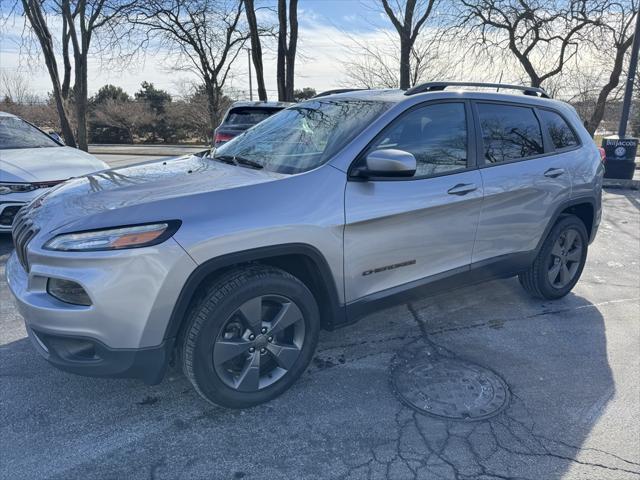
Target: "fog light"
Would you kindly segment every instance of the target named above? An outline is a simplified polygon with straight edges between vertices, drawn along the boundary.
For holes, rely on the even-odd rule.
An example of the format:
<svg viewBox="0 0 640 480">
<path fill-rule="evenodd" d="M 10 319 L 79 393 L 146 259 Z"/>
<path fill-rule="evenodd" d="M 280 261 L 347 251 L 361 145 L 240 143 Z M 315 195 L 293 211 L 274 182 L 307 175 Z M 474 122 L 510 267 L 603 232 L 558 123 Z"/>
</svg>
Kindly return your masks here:
<svg viewBox="0 0 640 480">
<path fill-rule="evenodd" d="M 64 302 L 77 305 L 90 306 L 92 303 L 86 291 L 78 284 L 72 281 L 54 278 L 49 278 L 47 285 L 47 292 L 54 297 Z"/>
</svg>

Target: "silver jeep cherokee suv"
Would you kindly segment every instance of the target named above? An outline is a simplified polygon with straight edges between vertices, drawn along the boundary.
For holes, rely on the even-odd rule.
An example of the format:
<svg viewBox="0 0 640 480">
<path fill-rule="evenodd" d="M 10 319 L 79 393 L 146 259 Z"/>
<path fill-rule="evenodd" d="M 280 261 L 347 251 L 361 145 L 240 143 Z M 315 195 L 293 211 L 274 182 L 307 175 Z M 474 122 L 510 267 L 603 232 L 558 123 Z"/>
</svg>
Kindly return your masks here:
<svg viewBox="0 0 640 480">
<path fill-rule="evenodd" d="M 571 106 L 549 99 L 541 89 L 509 86 L 512 95 L 449 87 L 461 84 L 427 83 L 405 91 L 393 90 L 349 92 L 312 99 L 285 109 L 211 153 L 105 171 L 69 181 L 32 202 L 16 219 L 12 233 L 16 249 L 7 263 L 7 277 L 36 350 L 58 368 L 85 375 L 137 377 L 149 383 L 160 382 L 172 358 L 176 358 L 199 393 L 209 401 L 229 407 L 246 407 L 270 400 L 290 387 L 312 359 L 321 328 L 332 329 L 352 322 L 373 310 L 455 286 L 518 275 L 523 288 L 539 298 L 554 299 L 566 295 L 578 281 L 601 217 L 602 166 L 599 152 Z"/>
</svg>

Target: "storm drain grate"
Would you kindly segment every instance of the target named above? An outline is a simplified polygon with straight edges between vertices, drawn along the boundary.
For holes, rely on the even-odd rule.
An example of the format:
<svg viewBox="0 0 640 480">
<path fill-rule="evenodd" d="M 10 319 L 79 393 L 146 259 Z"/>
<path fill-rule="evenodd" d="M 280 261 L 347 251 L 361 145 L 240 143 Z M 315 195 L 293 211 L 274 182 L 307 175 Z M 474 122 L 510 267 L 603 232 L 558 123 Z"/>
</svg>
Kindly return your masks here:
<svg viewBox="0 0 640 480">
<path fill-rule="evenodd" d="M 421 413 L 441 418 L 465 421 L 483 420 L 495 416 L 507 406 L 510 398 L 508 386 L 502 378 L 489 369 L 461 359 L 439 353 L 437 347 L 419 342 L 415 342 L 398 353 L 391 374 L 391 380 L 396 394 L 403 403 Z"/>
</svg>

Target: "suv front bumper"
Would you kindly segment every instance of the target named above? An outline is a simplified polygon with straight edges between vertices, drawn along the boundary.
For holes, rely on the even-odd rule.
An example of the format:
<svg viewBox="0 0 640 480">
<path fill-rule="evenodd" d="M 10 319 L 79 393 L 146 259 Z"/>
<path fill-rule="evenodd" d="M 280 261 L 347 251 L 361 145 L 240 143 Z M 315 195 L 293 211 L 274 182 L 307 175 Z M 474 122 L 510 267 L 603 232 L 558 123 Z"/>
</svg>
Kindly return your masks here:
<svg viewBox="0 0 640 480">
<path fill-rule="evenodd" d="M 186 279 L 195 267 L 195 263 L 172 238 L 160 245 L 127 251 L 82 253 L 72 252 L 52 252 L 36 249 L 29 252 L 29 273 L 20 263 L 14 251 L 6 263 L 7 281 L 36 350 L 53 365 L 67 371 L 89 376 L 130 377 L 143 379 L 146 383 L 156 383 L 162 379 L 172 352 L 174 338 L 165 338 L 167 325 L 175 302 Z M 59 300 L 47 292 L 47 281 L 50 277 L 74 281 L 82 286 L 93 302 L 90 306 L 73 305 Z"/>
<path fill-rule="evenodd" d="M 97 377 L 109 377 L 138 378 L 149 384 L 158 384 L 162 379 L 168 366 L 174 343 L 172 338 L 167 340 L 157 347 L 137 349 L 113 349 L 94 339 L 88 338 L 54 335 L 36 331 L 27 326 L 28 335 L 35 349 L 50 363 L 60 369 L 74 374 Z"/>
</svg>

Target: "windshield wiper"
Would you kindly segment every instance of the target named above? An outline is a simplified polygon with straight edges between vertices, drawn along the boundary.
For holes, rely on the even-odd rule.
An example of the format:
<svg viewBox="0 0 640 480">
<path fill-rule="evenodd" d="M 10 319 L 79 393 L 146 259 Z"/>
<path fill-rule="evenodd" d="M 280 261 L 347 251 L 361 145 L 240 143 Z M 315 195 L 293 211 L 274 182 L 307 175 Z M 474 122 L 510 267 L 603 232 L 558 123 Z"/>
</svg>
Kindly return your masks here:
<svg viewBox="0 0 640 480">
<path fill-rule="evenodd" d="M 216 156 L 209 157 L 211 158 L 222 162 L 225 163 L 233 165 L 237 165 L 237 163 L 234 158 L 233 156 L 227 155 L 220 155 Z"/>
<path fill-rule="evenodd" d="M 220 155 L 212 157 L 213 158 L 221 161 L 227 163 L 234 165 L 240 165 L 255 169 L 262 169 L 265 167 L 259 163 L 249 159 L 242 157 L 230 155 Z"/>
</svg>

